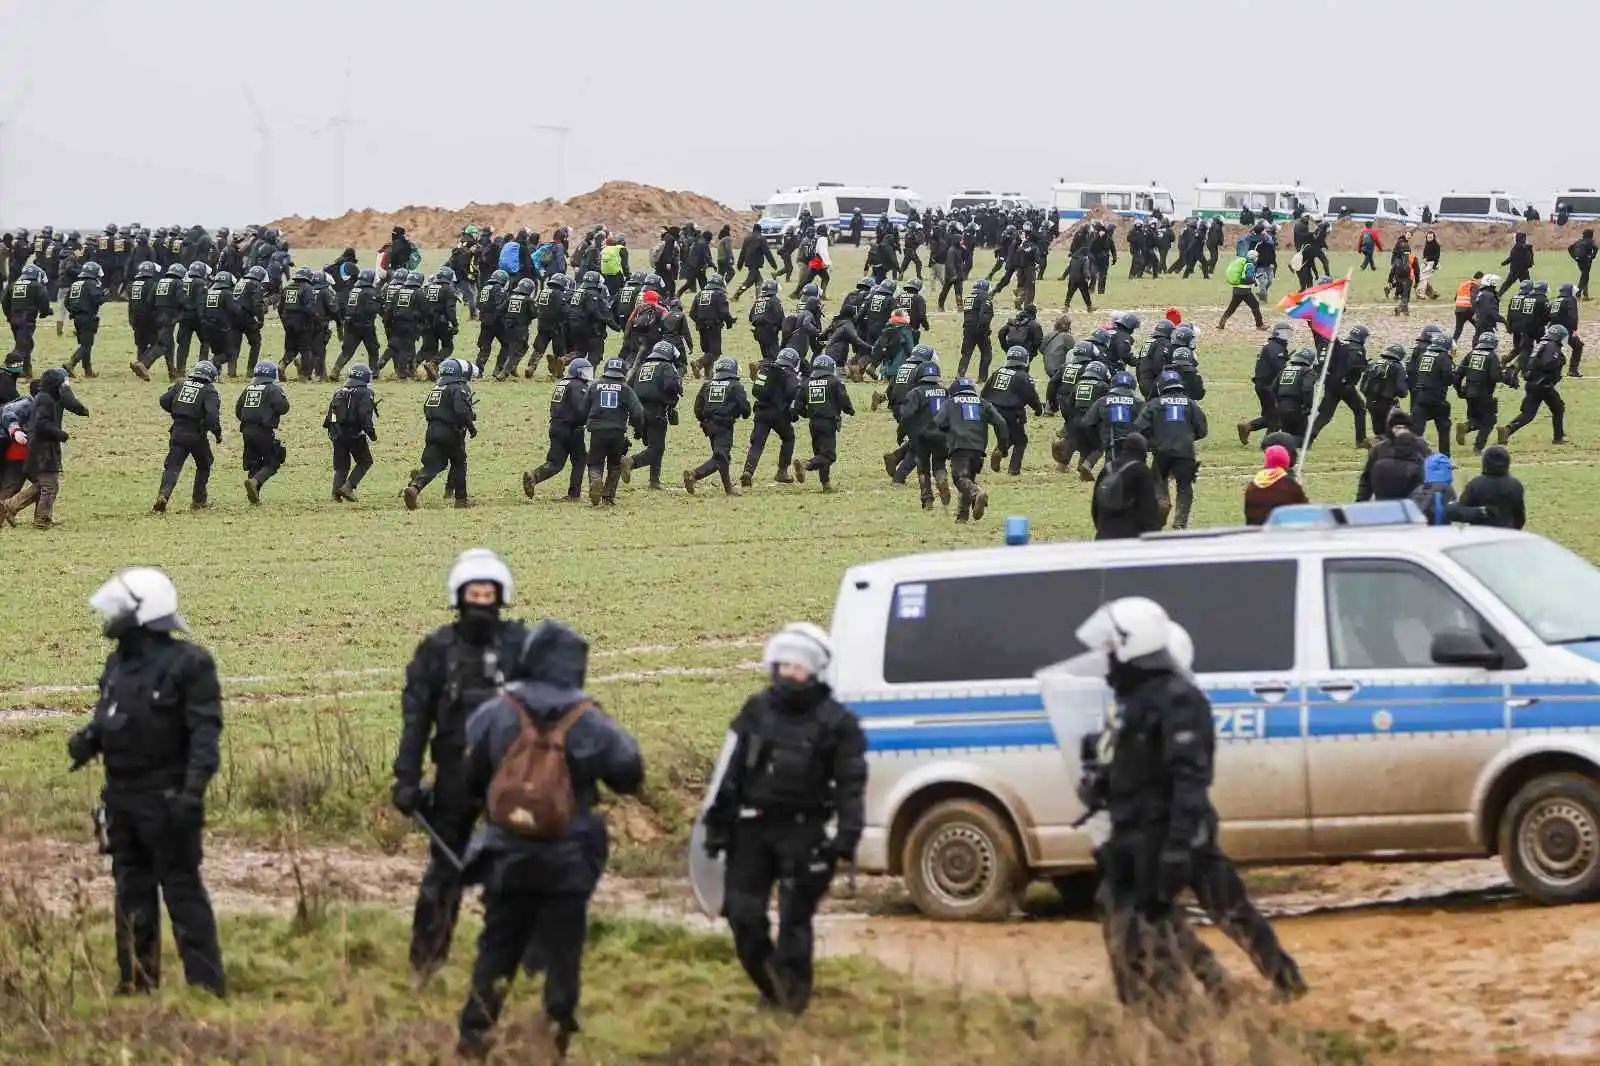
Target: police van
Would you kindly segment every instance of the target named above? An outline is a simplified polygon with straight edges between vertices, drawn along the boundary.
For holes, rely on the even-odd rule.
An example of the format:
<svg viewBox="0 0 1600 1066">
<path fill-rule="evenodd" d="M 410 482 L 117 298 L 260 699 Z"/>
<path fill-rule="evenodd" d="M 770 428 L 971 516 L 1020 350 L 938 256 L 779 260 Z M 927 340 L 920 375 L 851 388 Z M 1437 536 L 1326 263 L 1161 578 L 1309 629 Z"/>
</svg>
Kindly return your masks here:
<svg viewBox="0 0 1600 1066">
<path fill-rule="evenodd" d="M 1470 192 L 1460 193 L 1453 191 L 1441 197 L 1435 215 L 1436 221 L 1443 222 L 1493 223 L 1519 223 L 1524 221 L 1525 201 L 1512 197 L 1500 190 L 1492 190 L 1488 192 Z"/>
<path fill-rule="evenodd" d="M 1296 183 L 1292 185 L 1268 183 L 1230 183 L 1205 181 L 1195 186 L 1192 213 L 1198 218 L 1222 218 L 1233 221 L 1247 206 L 1256 215 L 1269 208 L 1279 220 L 1292 216 L 1297 203 L 1305 213 L 1321 214 L 1320 200 L 1315 190 Z"/>
<path fill-rule="evenodd" d="M 1086 900 L 1094 884 L 1091 844 L 1075 793 L 1077 753 L 1056 742 L 1035 672 L 1082 652 L 1073 632 L 1101 603 L 1123 596 L 1150 596 L 1194 637 L 1196 676 L 1213 703 L 1218 740 L 1214 790 L 1226 849 L 1237 861 L 1259 864 L 1500 856 L 1517 888 L 1542 904 L 1600 896 L 1600 572 L 1574 553 L 1537 535 L 1487 527 L 1429 527 L 1409 503 L 1296 508 L 1310 524 L 1149 535 L 1138 540 L 1043 544 L 905 556 L 853 567 L 844 574 L 832 620 L 834 689 L 863 721 L 870 757 L 865 830 L 857 856 L 861 870 L 900 876 L 921 911 L 939 919 L 1002 919 L 1030 879 L 1049 878 L 1071 899 Z"/>
<path fill-rule="evenodd" d="M 894 224 L 903 228 L 913 208 L 921 213 L 922 203 L 917 194 L 906 186 L 854 186 L 831 182 L 820 182 L 811 186 L 798 186 L 776 194 L 763 206 L 758 223 L 764 236 L 775 241 L 786 229 L 797 225 L 801 210 L 808 210 L 817 224 L 846 229 L 854 212 L 859 209 L 863 214 L 865 232 L 875 232 L 880 218 L 887 215 Z"/>
<path fill-rule="evenodd" d="M 947 197 L 945 207 L 947 212 L 965 208 L 971 209 L 992 207 L 1008 211 L 1013 210 L 1030 210 L 1034 205 L 1029 198 L 1018 192 L 995 192 L 991 190 L 966 190 Z"/>
<path fill-rule="evenodd" d="M 1574 221 L 1592 221 L 1600 219 L 1600 193 L 1591 187 L 1584 188 L 1574 187 L 1557 191 L 1553 199 L 1552 220 L 1563 204 L 1567 207 L 1570 219 Z"/>
<path fill-rule="evenodd" d="M 1053 188 L 1053 208 L 1058 219 L 1066 222 L 1083 218 L 1093 209 L 1103 209 L 1127 218 L 1147 219 L 1157 210 L 1170 219 L 1175 209 L 1173 198 L 1168 190 L 1154 183 L 1142 186 L 1061 181 Z"/>
<path fill-rule="evenodd" d="M 1340 192 L 1329 197 L 1326 209 L 1329 216 L 1336 218 L 1345 217 L 1364 222 L 1384 221 L 1395 222 L 1416 222 L 1408 197 L 1390 190 L 1377 190 L 1368 192 Z"/>
</svg>

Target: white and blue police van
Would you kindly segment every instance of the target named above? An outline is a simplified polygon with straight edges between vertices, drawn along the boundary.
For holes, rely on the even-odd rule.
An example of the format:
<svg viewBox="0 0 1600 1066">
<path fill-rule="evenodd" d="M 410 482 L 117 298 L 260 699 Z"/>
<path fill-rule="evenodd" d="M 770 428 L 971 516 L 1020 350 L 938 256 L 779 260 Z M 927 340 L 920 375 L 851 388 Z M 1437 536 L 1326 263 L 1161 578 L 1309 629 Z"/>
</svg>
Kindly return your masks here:
<svg viewBox="0 0 1600 1066">
<path fill-rule="evenodd" d="M 1034 207 L 1033 202 L 1020 192 L 996 192 L 992 190 L 968 189 L 961 192 L 952 194 L 946 198 L 945 209 L 947 213 L 963 209 L 996 208 L 1003 210 L 1028 210 Z"/>
<path fill-rule="evenodd" d="M 1327 214 L 1335 218 L 1346 218 L 1363 222 L 1391 222 L 1408 223 L 1417 221 L 1417 217 L 1407 196 L 1390 190 L 1376 190 L 1360 192 L 1349 192 L 1341 191 L 1329 197 L 1326 208 Z"/>
<path fill-rule="evenodd" d="M 1157 210 L 1170 219 L 1176 209 L 1170 191 L 1154 183 L 1147 185 L 1125 185 L 1102 183 L 1061 181 L 1052 190 L 1052 206 L 1057 218 L 1065 222 L 1084 218 L 1092 211 L 1098 209 L 1112 212 L 1124 218 L 1148 220 Z"/>
<path fill-rule="evenodd" d="M 1584 559 L 1540 535 L 1487 527 L 1430 527 L 1409 502 L 1280 509 L 1269 527 L 1149 535 L 1137 540 L 1041 544 L 913 555 L 851 567 L 842 578 L 832 622 L 834 689 L 862 720 L 870 750 L 865 832 L 856 858 L 864 871 L 899 876 L 924 914 L 950 920 L 1004 918 L 1028 881 L 1050 878 L 1069 899 L 1087 901 L 1094 885 L 1092 845 L 1075 792 L 1078 756 L 1051 729 L 1036 673 L 1082 652 L 1073 632 L 1102 602 L 1142 595 L 1159 602 L 1194 638 L 1194 674 L 1213 704 L 1218 739 L 1214 791 L 1226 850 L 1239 863 L 1286 864 L 1347 860 L 1424 860 L 1499 855 L 1517 888 L 1543 904 L 1600 896 L 1600 573 Z"/>
<path fill-rule="evenodd" d="M 831 182 L 819 182 L 814 185 L 793 187 L 775 194 L 763 206 L 758 223 L 767 240 L 776 241 L 786 229 L 796 227 L 802 210 L 808 211 L 816 223 L 834 229 L 847 229 L 854 212 L 860 210 L 864 218 L 864 232 L 875 232 L 880 219 L 886 216 L 898 227 L 905 227 L 912 210 L 922 212 L 922 201 L 914 191 L 903 185 L 883 186 L 848 185 Z"/>
<path fill-rule="evenodd" d="M 1525 221 L 1526 202 L 1518 198 L 1512 197 L 1499 189 L 1487 192 L 1451 192 L 1441 197 L 1435 215 L 1435 221 L 1441 222 L 1488 223 L 1515 224 Z"/>
<path fill-rule="evenodd" d="M 1555 218 L 1562 205 L 1567 206 L 1570 221 L 1594 221 L 1600 218 L 1600 194 L 1594 187 L 1573 187 L 1557 191 L 1553 197 L 1551 219 Z"/>
</svg>

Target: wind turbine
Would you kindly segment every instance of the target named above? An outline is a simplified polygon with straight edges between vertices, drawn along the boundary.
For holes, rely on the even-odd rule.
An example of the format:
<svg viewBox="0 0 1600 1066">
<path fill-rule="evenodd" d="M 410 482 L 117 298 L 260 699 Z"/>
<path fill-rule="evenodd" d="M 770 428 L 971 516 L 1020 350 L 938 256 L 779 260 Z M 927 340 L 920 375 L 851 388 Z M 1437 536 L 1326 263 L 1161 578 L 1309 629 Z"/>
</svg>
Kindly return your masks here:
<svg viewBox="0 0 1600 1066">
<path fill-rule="evenodd" d="M 568 153 L 568 139 L 572 131 L 571 127 L 563 125 L 541 124 L 534 124 L 530 127 L 535 130 L 555 133 L 559 141 L 558 200 L 566 201 L 566 188 Z"/>
<path fill-rule="evenodd" d="M 332 131 L 334 139 L 334 170 L 335 192 L 332 217 L 336 217 L 346 211 L 347 128 L 355 122 L 350 118 L 351 96 L 351 69 L 347 66 L 344 71 L 343 86 L 339 112 L 324 125 L 323 130 Z"/>
<path fill-rule="evenodd" d="M 9 106 L 0 112 L 0 221 L 5 220 L 4 178 L 5 164 L 9 157 L 5 142 L 8 125 L 21 111 L 31 89 L 31 79 L 25 80 L 19 93 Z"/>
<path fill-rule="evenodd" d="M 260 139 L 258 151 L 258 174 L 257 178 L 259 202 L 260 221 L 263 225 L 271 219 L 271 201 L 270 190 L 272 129 L 267 125 L 264 115 L 248 85 L 241 84 L 241 90 L 246 99 L 256 121 L 255 131 Z"/>
</svg>

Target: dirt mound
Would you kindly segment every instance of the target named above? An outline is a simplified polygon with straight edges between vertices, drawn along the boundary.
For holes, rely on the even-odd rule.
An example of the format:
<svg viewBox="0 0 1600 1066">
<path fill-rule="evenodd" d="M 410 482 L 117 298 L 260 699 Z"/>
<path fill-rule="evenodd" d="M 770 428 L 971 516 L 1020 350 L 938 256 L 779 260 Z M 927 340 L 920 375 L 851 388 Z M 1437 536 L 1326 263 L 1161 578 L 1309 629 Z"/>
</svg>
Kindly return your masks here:
<svg viewBox="0 0 1600 1066">
<path fill-rule="evenodd" d="M 648 248 L 663 226 L 691 222 L 714 230 L 726 224 L 738 230 L 751 224 L 756 216 L 695 193 L 669 190 L 628 182 L 613 181 L 564 202 L 548 199 L 528 204 L 469 204 L 459 209 L 409 205 L 394 212 L 352 211 L 333 219 L 289 217 L 272 222 L 295 247 L 352 247 L 362 250 L 376 249 L 387 242 L 394 226 L 404 226 L 409 237 L 423 247 L 452 246 L 467 225 L 492 228 L 497 234 L 525 229 L 548 235 L 561 224 L 577 232 L 597 224 L 628 237 L 633 246 Z"/>
</svg>

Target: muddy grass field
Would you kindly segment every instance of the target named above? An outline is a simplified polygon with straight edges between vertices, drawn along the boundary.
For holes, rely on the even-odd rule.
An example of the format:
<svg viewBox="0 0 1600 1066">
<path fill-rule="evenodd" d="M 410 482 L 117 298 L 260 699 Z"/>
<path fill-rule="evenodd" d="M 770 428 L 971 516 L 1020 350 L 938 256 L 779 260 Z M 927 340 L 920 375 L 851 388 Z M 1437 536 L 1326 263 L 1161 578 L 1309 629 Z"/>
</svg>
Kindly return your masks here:
<svg viewBox="0 0 1600 1066">
<path fill-rule="evenodd" d="M 447 1045 L 472 946 L 465 933 L 447 970 L 419 996 L 405 986 L 402 925 L 422 846 L 386 804 L 402 666 L 422 633 L 448 619 L 442 578 L 459 549 L 485 543 L 506 554 L 518 578 L 518 614 L 563 618 L 591 638 L 593 691 L 644 743 L 650 783 L 640 800 L 612 806 L 613 871 L 600 900 L 580 1062 L 1181 1061 L 1209 1046 L 1213 1061 L 1438 1061 L 1600 1056 L 1600 1019 L 1585 1002 L 1593 982 L 1593 909 L 1536 910 L 1506 899 L 1497 863 L 1275 870 L 1254 879 L 1315 991 L 1288 1010 L 1253 997 L 1191 1049 L 1151 1048 L 1113 1012 L 1097 929 L 1038 893 L 1013 923 L 987 927 L 938 926 L 910 915 L 896 884 L 863 880 L 857 899 L 835 901 L 820 931 L 826 964 L 817 1011 L 797 1026 L 757 1018 L 723 932 L 690 914 L 680 875 L 689 815 L 728 720 L 753 685 L 763 635 L 794 617 L 827 622 L 842 569 L 886 554 L 997 543 L 1005 514 L 1028 514 L 1036 537 L 1071 540 L 1089 535 L 1087 487 L 1055 471 L 1046 448 L 1056 420 L 1038 420 L 1022 478 L 985 474 L 992 518 L 964 527 L 885 481 L 879 456 L 894 442 L 890 417 L 869 412 L 869 388 L 851 386 L 858 411 L 840 437 L 839 494 L 773 484 L 774 445 L 752 490 L 737 499 L 645 489 L 638 475 L 611 511 L 521 497 L 520 473 L 544 458 L 547 383 L 479 386 L 479 436 L 471 445 L 472 511 L 447 510 L 437 481 L 414 514 L 397 497 L 421 449 L 423 386 L 382 381 L 377 464 L 354 506 L 332 503 L 322 413 L 332 386 L 289 382 L 288 463 L 255 509 L 245 502 L 231 403 L 244 381 L 220 382 L 225 418 L 208 513 L 187 513 L 186 476 L 167 516 L 151 515 L 168 423 L 154 403 L 163 386 L 135 381 L 121 305 L 109 305 L 96 353 L 101 378 L 74 384 L 93 417 L 69 420 L 58 531 L 0 530 L 8 566 L 0 591 L 7 644 L 0 676 L 0 1013 L 0 1061 L 434 1061 Z M 64 739 L 91 706 L 104 646 L 85 598 L 114 568 L 136 563 L 160 564 L 173 574 L 197 637 L 217 654 L 227 694 L 224 766 L 212 785 L 207 870 L 220 908 L 234 1000 L 218 1006 L 170 988 L 153 1004 L 110 1002 L 109 873 L 87 837 L 95 774 L 65 775 Z M 1147 327 L 1170 305 L 1199 323 L 1213 437 L 1204 443 L 1194 525 L 1236 524 L 1243 485 L 1260 453 L 1240 447 L 1232 423 L 1255 412 L 1247 378 L 1260 337 L 1244 318 L 1214 330 L 1226 288 L 1198 279 L 1130 282 L 1116 269 L 1103 308 L 1072 314 L 1081 337 L 1114 309 L 1139 308 Z M 1564 384 L 1575 447 L 1553 449 L 1543 420 L 1513 442 L 1533 528 L 1598 557 L 1595 387 L 1587 379 Z M 1342 414 L 1310 457 L 1307 488 L 1315 499 L 1351 499 L 1362 455 Z M 1347 321 L 1373 327 L 1372 353 L 1451 313 L 1445 299 L 1397 321 L 1363 274 Z M 669 438 L 665 483 L 704 458 L 703 440 L 687 418 Z M 1447 250 L 1440 290 L 1500 257 Z M 513 1046 L 530 1032 L 538 1000 L 522 989 L 508 1011 Z M 953 371 L 959 320 L 936 314 L 931 340 Z M 63 363 L 71 343 L 44 329 L 35 366 Z M 849 249 L 839 253 L 834 300 L 855 278 Z M 1048 325 L 1062 297 L 1052 280 L 1037 300 Z M 755 347 L 742 326 L 726 346 L 743 363 Z M 1248 962 L 1226 947 L 1222 956 L 1246 984 Z M 476 326 L 463 321 L 458 350 L 475 347 Z M 1458 485 L 1474 473 L 1471 455 L 1458 455 Z M 282 351 L 274 320 L 263 352 Z"/>
</svg>

